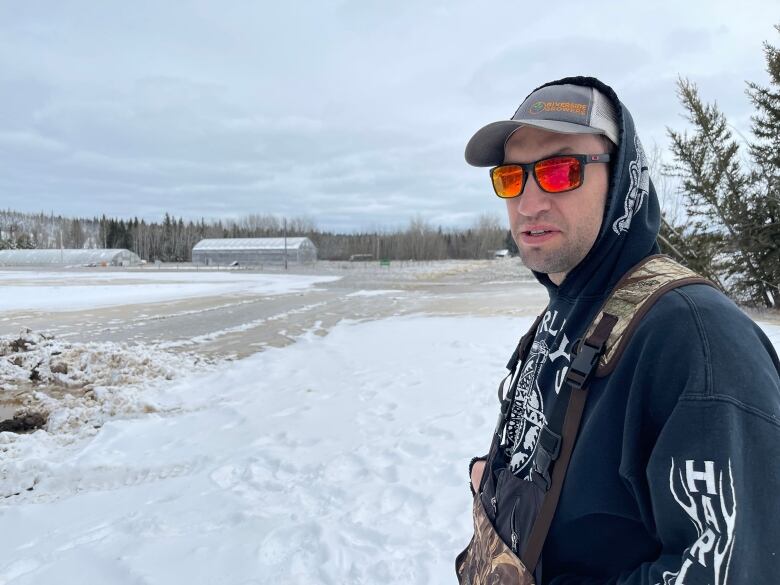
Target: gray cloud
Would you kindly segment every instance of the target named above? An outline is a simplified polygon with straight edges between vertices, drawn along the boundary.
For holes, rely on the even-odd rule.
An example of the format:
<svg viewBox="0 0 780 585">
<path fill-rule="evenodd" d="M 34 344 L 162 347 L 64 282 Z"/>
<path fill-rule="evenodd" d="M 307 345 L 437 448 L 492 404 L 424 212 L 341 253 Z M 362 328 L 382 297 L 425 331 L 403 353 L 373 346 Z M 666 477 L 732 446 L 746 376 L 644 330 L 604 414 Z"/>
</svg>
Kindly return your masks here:
<svg viewBox="0 0 780 585">
<path fill-rule="evenodd" d="M 771 13 L 771 2 L 748 2 L 737 16 L 726 2 L 713 2 L 706 12 L 670 3 L 587 11 L 572 0 L 554 10 L 502 0 L 486 6 L 467 1 L 385 2 L 358 0 L 278 3 L 260 2 L 127 3 L 74 1 L 50 4 L 35 0 L 15 5 L 0 5 L 0 207 L 78 215 L 113 215 L 158 218 L 166 211 L 189 218 L 235 217 L 252 212 L 307 216 L 323 228 L 342 229 L 402 225 L 415 215 L 435 224 L 465 225 L 482 213 L 503 213 L 503 205 L 491 194 L 485 170 L 467 167 L 461 158 L 466 140 L 482 124 L 509 116 L 535 85 L 569 74 L 595 74 L 611 84 L 632 110 L 644 139 L 666 146 L 665 127 L 682 123 L 673 85 L 679 73 L 698 81 L 706 99 L 715 99 L 742 129 L 751 108 L 744 96 L 744 79 L 765 80 L 760 41 L 773 38 L 773 30 L 762 14 Z M 676 22 L 696 22 L 696 28 L 670 27 L 670 12 Z M 568 31 L 565 16 L 577 21 Z"/>
</svg>

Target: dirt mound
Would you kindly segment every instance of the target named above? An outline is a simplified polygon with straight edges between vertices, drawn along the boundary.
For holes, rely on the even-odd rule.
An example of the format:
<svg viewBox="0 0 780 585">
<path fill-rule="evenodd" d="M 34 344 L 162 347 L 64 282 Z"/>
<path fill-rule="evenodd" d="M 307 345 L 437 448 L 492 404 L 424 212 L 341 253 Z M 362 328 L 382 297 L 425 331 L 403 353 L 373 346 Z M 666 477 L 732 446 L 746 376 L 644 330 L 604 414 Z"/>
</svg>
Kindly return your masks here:
<svg viewBox="0 0 780 585">
<path fill-rule="evenodd" d="M 45 426 L 47 417 L 39 413 L 27 413 L 25 414 L 19 414 L 10 419 L 0 421 L 0 432 L 10 432 L 19 433 L 30 432 Z"/>
<path fill-rule="evenodd" d="M 50 432 L 74 428 L 83 424 L 98 426 L 108 418 L 154 411 L 156 407 L 141 398 L 139 390 L 149 383 L 160 380 L 170 380 L 209 362 L 201 356 L 179 352 L 174 353 L 145 345 L 131 345 L 108 342 L 100 343 L 73 343 L 60 340 L 53 336 L 24 329 L 18 335 L 0 337 L 0 400 L 4 405 L 0 426 L 0 431 L 27 432 L 42 428 Z"/>
<path fill-rule="evenodd" d="M 176 356 L 143 346 L 130 346 L 114 343 L 68 343 L 44 334 L 23 330 L 18 336 L 0 337 L 0 387 L 7 391 L 25 383 L 31 383 L 35 386 L 53 386 L 65 389 L 89 389 L 98 386 L 112 386 L 133 384 L 154 379 L 173 379 L 181 368 L 199 360 L 191 356 Z"/>
</svg>

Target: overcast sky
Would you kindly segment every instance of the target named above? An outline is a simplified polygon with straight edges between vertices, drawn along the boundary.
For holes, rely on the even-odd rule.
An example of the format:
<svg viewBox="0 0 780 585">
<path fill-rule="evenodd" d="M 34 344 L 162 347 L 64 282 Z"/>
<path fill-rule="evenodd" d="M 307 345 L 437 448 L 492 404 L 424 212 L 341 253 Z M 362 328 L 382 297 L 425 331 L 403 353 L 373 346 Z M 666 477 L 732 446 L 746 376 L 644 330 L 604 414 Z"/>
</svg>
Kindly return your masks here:
<svg viewBox="0 0 780 585">
<path fill-rule="evenodd" d="M 418 215 L 435 225 L 462 226 L 484 213 L 503 215 L 503 204 L 491 193 L 486 170 L 467 166 L 462 157 L 466 141 L 483 123 L 509 118 L 527 93 L 542 82 L 573 74 L 593 74 L 612 86 L 632 111 L 645 146 L 669 147 L 665 126 L 685 127 L 674 91 L 678 74 L 698 82 L 704 99 L 716 99 L 735 127 L 747 132 L 751 107 L 744 93 L 746 79 L 767 83 L 761 41 L 780 42 L 772 25 L 780 21 L 777 0 L 729 2 L 559 2 L 446 0 L 203 1 L 0 1 L 0 208 L 70 215 L 160 218 L 165 211 L 187 218 L 239 217 L 251 213 L 309 217 L 320 228 L 347 230 L 399 226 Z"/>
</svg>

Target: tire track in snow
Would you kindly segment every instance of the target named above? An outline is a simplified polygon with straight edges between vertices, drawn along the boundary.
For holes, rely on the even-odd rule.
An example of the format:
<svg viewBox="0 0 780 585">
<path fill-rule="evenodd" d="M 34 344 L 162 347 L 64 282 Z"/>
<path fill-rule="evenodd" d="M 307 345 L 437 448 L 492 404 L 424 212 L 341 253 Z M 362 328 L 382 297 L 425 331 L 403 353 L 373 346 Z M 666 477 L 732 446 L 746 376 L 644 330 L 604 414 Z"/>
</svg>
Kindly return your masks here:
<svg viewBox="0 0 780 585">
<path fill-rule="evenodd" d="M 0 484 L 0 496 L 4 505 L 28 503 L 44 503 L 51 502 L 77 494 L 113 490 L 142 485 L 165 480 L 190 476 L 201 471 L 206 464 L 206 459 L 201 457 L 174 463 L 152 466 L 129 467 L 104 465 L 88 468 L 73 465 L 57 469 L 47 466 L 36 470 L 25 467 L 21 468 L 17 474 L 5 470 L 5 476 Z"/>
</svg>

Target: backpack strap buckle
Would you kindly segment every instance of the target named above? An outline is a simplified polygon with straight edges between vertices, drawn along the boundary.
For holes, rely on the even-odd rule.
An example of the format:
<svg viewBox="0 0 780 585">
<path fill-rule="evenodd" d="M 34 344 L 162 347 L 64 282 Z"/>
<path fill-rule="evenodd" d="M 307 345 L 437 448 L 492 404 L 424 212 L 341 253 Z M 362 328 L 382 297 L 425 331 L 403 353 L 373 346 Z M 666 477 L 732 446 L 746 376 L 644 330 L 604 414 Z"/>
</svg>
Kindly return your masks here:
<svg viewBox="0 0 780 585">
<path fill-rule="evenodd" d="M 581 340 L 578 344 L 578 350 L 575 357 L 568 370 L 565 381 L 570 384 L 574 388 L 581 389 L 587 385 L 596 369 L 597 363 L 603 351 L 605 343 L 603 343 L 598 346 L 591 345 L 585 341 Z"/>
<path fill-rule="evenodd" d="M 560 454 L 562 439 L 561 435 L 552 431 L 545 425 L 542 429 L 539 438 L 530 475 L 532 481 L 541 489 L 545 492 L 549 490 L 551 483 L 550 471 L 553 463 L 557 460 Z"/>
</svg>

